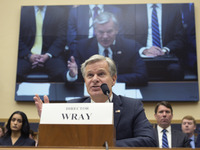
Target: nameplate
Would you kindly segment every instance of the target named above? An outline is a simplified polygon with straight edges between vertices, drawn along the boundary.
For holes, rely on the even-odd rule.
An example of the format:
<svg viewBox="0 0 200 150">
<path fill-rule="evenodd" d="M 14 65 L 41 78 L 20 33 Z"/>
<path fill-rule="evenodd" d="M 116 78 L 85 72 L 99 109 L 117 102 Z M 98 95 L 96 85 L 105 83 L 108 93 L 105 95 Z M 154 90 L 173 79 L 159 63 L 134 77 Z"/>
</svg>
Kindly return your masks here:
<svg viewBox="0 0 200 150">
<path fill-rule="evenodd" d="M 40 124 L 113 124 L 113 103 L 50 103 L 46 104 L 43 104 L 42 109 Z"/>
</svg>

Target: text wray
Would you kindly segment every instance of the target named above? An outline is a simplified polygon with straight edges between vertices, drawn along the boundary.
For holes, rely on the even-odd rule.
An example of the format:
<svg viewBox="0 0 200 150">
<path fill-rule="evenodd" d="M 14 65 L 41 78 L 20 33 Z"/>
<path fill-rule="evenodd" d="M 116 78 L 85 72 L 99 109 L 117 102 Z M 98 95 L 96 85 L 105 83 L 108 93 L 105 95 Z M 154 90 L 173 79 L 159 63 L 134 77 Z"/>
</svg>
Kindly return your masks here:
<svg viewBox="0 0 200 150">
<path fill-rule="evenodd" d="M 87 113 L 82 114 L 72 113 L 62 113 L 62 117 L 64 121 L 64 119 L 69 120 L 90 120 L 90 119 L 92 115 L 92 112 L 91 114 Z"/>
</svg>

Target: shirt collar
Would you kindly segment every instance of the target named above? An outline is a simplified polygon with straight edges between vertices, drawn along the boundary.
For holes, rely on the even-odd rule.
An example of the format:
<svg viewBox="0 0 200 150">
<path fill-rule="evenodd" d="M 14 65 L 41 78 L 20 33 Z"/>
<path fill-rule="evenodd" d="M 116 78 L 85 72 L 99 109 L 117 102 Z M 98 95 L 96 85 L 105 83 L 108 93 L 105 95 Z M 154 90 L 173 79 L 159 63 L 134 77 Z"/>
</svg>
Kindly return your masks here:
<svg viewBox="0 0 200 150">
<path fill-rule="evenodd" d="M 193 141 L 195 140 L 194 134 L 190 139 Z"/>
<path fill-rule="evenodd" d="M 36 13 L 39 9 L 39 7 L 38 6 L 34 6 Z M 46 5 L 45 7 L 44 5 L 41 11 L 44 11 L 45 13 L 46 9 Z"/>
<path fill-rule="evenodd" d="M 162 133 L 163 128 L 158 125 L 157 127 L 158 133 Z M 171 126 L 170 126 L 166 128 L 166 130 L 167 132 L 171 131 Z"/>
<path fill-rule="evenodd" d="M 113 92 L 110 97 L 110 101 L 113 102 Z M 91 103 L 97 103 L 95 101 L 91 99 Z M 107 99 L 105 103 L 110 103 L 108 99 Z"/>
<path fill-rule="evenodd" d="M 157 8 L 161 9 L 162 8 L 162 4 L 160 3 L 156 3 L 157 7 Z M 154 3 L 151 3 L 147 4 L 148 9 L 152 8 L 153 4 Z"/>
<path fill-rule="evenodd" d="M 92 9 L 96 6 L 98 6 L 100 10 L 103 10 L 104 5 L 100 4 L 99 5 L 95 5 L 91 4 L 92 5 L 89 5 L 90 10 L 94 10 Z"/>
</svg>

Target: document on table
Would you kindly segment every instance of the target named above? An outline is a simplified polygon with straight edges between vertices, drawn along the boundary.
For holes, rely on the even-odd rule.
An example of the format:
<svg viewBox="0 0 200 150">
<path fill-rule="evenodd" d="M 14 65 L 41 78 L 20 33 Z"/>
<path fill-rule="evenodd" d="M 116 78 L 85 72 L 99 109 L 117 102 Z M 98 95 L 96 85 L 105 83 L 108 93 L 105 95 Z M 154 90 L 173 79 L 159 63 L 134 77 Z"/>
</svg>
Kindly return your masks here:
<svg viewBox="0 0 200 150">
<path fill-rule="evenodd" d="M 31 96 L 36 94 L 41 95 L 49 95 L 50 83 L 34 83 L 22 82 L 23 83 L 19 84 L 19 87 L 17 91 L 17 95 L 20 96 L 24 95 L 28 96 L 31 95 Z"/>
</svg>

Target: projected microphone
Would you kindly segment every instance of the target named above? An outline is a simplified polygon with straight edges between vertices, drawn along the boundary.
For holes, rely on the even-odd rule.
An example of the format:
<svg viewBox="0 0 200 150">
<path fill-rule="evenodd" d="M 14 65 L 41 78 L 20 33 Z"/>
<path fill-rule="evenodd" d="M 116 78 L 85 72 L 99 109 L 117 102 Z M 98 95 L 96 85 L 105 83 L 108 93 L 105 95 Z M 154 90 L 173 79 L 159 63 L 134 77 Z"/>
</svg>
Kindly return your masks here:
<svg viewBox="0 0 200 150">
<path fill-rule="evenodd" d="M 106 83 L 103 83 L 101 86 L 101 88 L 103 92 L 108 98 L 108 99 L 110 103 L 110 100 L 109 95 L 110 91 Z"/>
</svg>

